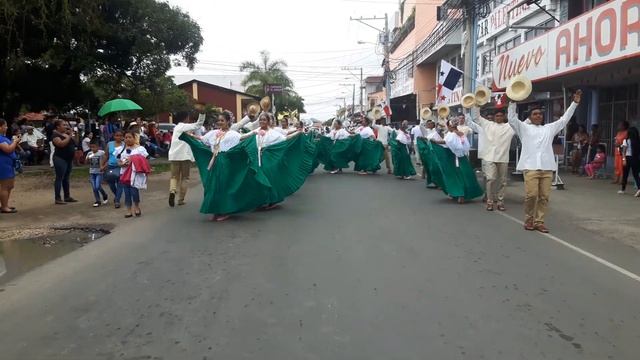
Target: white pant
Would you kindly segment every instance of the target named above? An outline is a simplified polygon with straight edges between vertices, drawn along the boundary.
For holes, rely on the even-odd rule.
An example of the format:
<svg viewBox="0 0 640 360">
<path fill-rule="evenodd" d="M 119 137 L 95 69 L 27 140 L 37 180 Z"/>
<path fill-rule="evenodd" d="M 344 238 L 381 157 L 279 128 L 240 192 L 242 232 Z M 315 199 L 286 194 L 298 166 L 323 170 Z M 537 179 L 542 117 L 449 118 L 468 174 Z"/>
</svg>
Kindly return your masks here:
<svg viewBox="0 0 640 360">
<path fill-rule="evenodd" d="M 50 167 L 52 167 L 54 166 L 53 161 L 53 157 L 55 149 L 55 147 L 52 141 L 50 143 L 49 141 L 50 153 L 49 159 Z"/>
</svg>

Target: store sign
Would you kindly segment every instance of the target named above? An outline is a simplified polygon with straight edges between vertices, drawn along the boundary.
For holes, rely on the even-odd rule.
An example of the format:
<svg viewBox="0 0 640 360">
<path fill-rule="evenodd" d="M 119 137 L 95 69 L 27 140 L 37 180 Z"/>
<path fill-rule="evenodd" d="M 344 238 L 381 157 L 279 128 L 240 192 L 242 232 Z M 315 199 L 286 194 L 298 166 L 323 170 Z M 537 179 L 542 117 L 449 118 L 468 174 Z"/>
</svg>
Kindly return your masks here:
<svg viewBox="0 0 640 360">
<path fill-rule="evenodd" d="M 442 103 L 447 105 L 452 106 L 460 104 L 462 96 L 463 91 L 463 87 L 461 85 L 460 87 L 456 87 L 451 94 L 451 95 Z"/>
<path fill-rule="evenodd" d="M 394 71 L 394 73 L 396 76 L 391 85 L 390 98 L 394 98 L 410 94 L 414 92 L 414 79 L 408 76 L 407 70 Z"/>
<path fill-rule="evenodd" d="M 503 90 L 509 83 L 510 79 L 519 74 L 523 74 L 534 82 L 621 59 L 640 55 L 640 0 L 613 0 L 558 27 L 540 36 L 497 56 L 494 60 L 493 69 L 494 88 Z"/>
<path fill-rule="evenodd" d="M 535 12 L 538 8 L 535 6 L 524 4 L 514 7 L 523 1 L 520 0 L 510 0 L 505 3 L 494 8 L 490 15 L 479 22 L 478 33 L 478 37 L 479 41 L 483 41 L 485 38 L 490 37 L 501 31 L 506 29 L 507 25 L 507 19 L 509 19 L 509 23 L 513 24 L 531 14 Z M 510 13 L 509 11 L 513 9 Z"/>
<path fill-rule="evenodd" d="M 266 84 L 265 87 L 265 93 L 282 93 L 283 91 L 283 86 L 280 84 Z"/>
</svg>

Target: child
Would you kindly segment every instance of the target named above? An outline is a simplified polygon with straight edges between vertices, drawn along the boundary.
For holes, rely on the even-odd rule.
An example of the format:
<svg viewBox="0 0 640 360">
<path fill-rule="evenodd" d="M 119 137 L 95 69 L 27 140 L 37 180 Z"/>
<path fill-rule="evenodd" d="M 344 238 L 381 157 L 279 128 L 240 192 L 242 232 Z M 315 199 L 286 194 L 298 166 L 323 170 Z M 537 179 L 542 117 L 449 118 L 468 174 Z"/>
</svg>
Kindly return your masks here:
<svg viewBox="0 0 640 360">
<path fill-rule="evenodd" d="M 86 156 L 86 161 L 89 165 L 90 180 L 95 199 L 93 207 L 99 207 L 101 204 L 106 205 L 108 202 L 108 194 L 103 190 L 101 185 L 103 177 L 103 173 L 106 167 L 106 162 L 107 158 L 105 152 L 99 148 L 97 139 L 95 139 L 90 142 L 89 147 L 90 149 Z M 100 195 L 102 195 L 102 202 L 101 202 Z"/>
<path fill-rule="evenodd" d="M 597 152 L 592 162 L 588 163 L 584 167 L 585 172 L 590 179 L 595 179 L 596 173 L 599 169 L 603 167 L 606 159 L 605 148 L 603 144 L 599 144 L 597 148 Z"/>
<path fill-rule="evenodd" d="M 127 211 L 125 218 L 131 218 L 134 214 L 137 218 L 141 216 L 139 188 L 146 189 L 146 176 L 150 171 L 149 165 L 146 159 L 149 155 L 144 147 L 136 143 L 136 134 L 131 131 L 126 131 L 124 138 L 125 148 L 123 153 L 117 155 L 118 163 L 121 167 L 120 183 L 122 187 L 125 200 L 125 204 Z M 140 167 L 134 169 L 136 161 Z"/>
</svg>

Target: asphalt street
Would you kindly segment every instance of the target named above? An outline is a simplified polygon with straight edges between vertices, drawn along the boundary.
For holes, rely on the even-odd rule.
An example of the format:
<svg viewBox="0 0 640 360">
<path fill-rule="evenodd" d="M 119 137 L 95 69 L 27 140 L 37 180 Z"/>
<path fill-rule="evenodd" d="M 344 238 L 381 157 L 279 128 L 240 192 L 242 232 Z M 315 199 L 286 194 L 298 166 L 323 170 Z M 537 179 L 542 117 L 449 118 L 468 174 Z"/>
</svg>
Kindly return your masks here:
<svg viewBox="0 0 640 360">
<path fill-rule="evenodd" d="M 484 211 L 480 202 L 458 205 L 438 191 L 425 189 L 423 181 L 402 181 L 386 175 L 360 176 L 348 172 L 341 175 L 316 174 L 277 210 L 242 214 L 224 223 L 210 223 L 198 210 L 202 189 L 191 191 L 186 207 L 157 209 L 138 219 L 124 219 L 112 234 L 34 270 L 3 287 L 0 296 L 0 359 L 11 359 L 487 359 L 619 359 L 638 360 L 640 352 L 640 282 L 550 238 L 537 233 L 524 231 L 521 225 L 502 215 Z M 548 222 L 555 236 L 599 256 L 636 274 L 640 273 L 640 253 L 602 244 L 553 216 Z M 520 219 L 521 208 L 516 198 L 509 202 L 509 214 Z"/>
</svg>

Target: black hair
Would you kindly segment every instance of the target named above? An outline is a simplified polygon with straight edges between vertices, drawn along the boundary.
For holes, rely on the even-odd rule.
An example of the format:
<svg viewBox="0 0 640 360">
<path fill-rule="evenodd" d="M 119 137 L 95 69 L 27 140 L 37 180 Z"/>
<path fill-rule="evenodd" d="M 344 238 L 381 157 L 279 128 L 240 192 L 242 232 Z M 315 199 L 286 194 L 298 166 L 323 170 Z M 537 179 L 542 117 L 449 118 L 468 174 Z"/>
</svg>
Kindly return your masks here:
<svg viewBox="0 0 640 360">
<path fill-rule="evenodd" d="M 603 144 L 598 144 L 597 149 L 603 152 L 606 152 L 606 146 Z"/>
<path fill-rule="evenodd" d="M 224 110 L 223 112 L 219 114 L 221 117 L 222 115 L 226 122 L 231 122 L 232 117 L 232 113 L 228 110 Z"/>
<path fill-rule="evenodd" d="M 66 121 L 67 120 L 59 119 L 55 119 L 53 123 L 54 129 L 59 127 L 60 125 L 65 123 Z"/>
<path fill-rule="evenodd" d="M 628 130 L 627 137 L 631 145 L 632 154 L 632 158 L 636 159 L 636 160 L 640 158 L 640 135 L 637 128 L 635 127 L 630 127 Z"/>
<path fill-rule="evenodd" d="M 189 112 L 185 111 L 179 111 L 181 112 L 177 112 L 175 116 L 176 120 L 176 122 L 182 122 L 189 117 Z"/>
<path fill-rule="evenodd" d="M 503 115 L 505 114 L 504 110 L 498 109 L 496 110 L 495 110 L 493 114 L 494 116 L 498 114 L 498 113 L 502 113 Z"/>
<path fill-rule="evenodd" d="M 621 121 L 620 123 L 622 126 L 624 130 L 628 130 L 630 126 L 629 122 L 625 120 Z"/>
<path fill-rule="evenodd" d="M 0 126 L 2 126 L 7 125 L 7 121 L 5 119 L 1 118 L 0 119 Z"/>
<path fill-rule="evenodd" d="M 118 129 L 113 132 L 114 135 L 118 133 L 122 134 L 123 135 L 124 135 L 124 131 L 122 129 Z"/>
<path fill-rule="evenodd" d="M 90 141 L 90 145 L 99 145 L 99 139 L 96 137 L 95 137 Z"/>
</svg>

